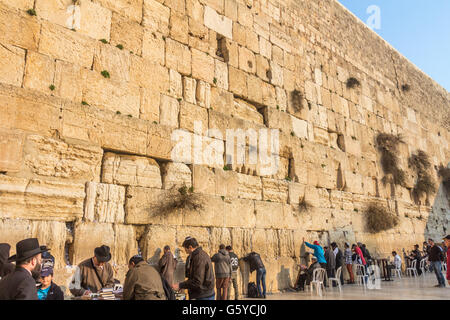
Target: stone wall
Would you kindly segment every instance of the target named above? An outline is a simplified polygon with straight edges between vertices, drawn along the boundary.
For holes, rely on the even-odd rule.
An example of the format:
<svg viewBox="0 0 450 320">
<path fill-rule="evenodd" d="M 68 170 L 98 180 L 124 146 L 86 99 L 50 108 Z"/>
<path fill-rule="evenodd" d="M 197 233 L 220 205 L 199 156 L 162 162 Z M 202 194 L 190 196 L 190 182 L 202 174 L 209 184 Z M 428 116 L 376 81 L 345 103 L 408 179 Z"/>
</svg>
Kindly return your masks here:
<svg viewBox="0 0 450 320">
<path fill-rule="evenodd" d="M 411 194 L 416 177 L 407 164 L 408 156 L 420 148 L 431 157 L 433 178 L 437 181 L 436 166 L 448 164 L 450 157 L 450 94 L 419 70 L 334 0 L 79 0 L 74 6 L 71 0 L 0 0 L 0 241 L 13 245 L 20 239 L 33 236 L 51 247 L 59 269 L 57 281 L 64 284 L 73 272 L 71 266 L 90 256 L 97 245 L 111 245 L 117 278 L 123 281 L 127 260 L 140 249 L 145 257 L 155 261 L 166 243 L 177 249 L 187 235 L 195 236 L 208 253 L 213 254 L 221 243 L 232 244 L 239 257 L 253 250 L 261 253 L 267 268 L 267 284 L 270 291 L 282 290 L 295 280 L 303 236 L 310 240 L 365 242 L 374 255 L 385 256 L 393 249 L 409 248 L 429 236 L 439 238 L 448 233 L 450 212 L 448 194 L 441 184 L 437 193 L 416 203 Z M 178 128 L 204 145 L 228 146 L 225 129 L 280 129 L 279 169 L 275 174 L 263 176 L 261 164 L 245 162 L 224 167 L 224 158 L 216 164 L 203 165 L 173 161 L 172 151 L 177 143 L 170 136 Z M 383 173 L 375 143 L 376 134 L 382 133 L 403 134 L 404 140 L 399 155 L 403 169 L 407 171 L 406 188 L 382 183 Z M 202 210 L 176 210 L 162 217 L 157 209 L 161 201 L 170 197 L 171 188 L 189 186 L 203 197 L 205 204 Z M 392 209 L 401 221 L 397 228 L 374 235 L 367 232 L 364 223 L 364 208 L 374 200 Z M 346 87 L 349 77 L 356 77 L 362 84 L 352 90 Z M 242 263 L 241 284 L 249 280 L 248 268 Z M 305 200 L 312 206 L 303 213 L 298 204 Z M 243 143 L 247 153 L 254 146 L 249 139 Z M 206 129 L 217 129 L 222 135 L 211 135 Z M 196 130 L 194 121 L 202 121 L 202 129 Z M 181 262 L 177 274 L 183 275 Z M 36 16 L 26 12 L 34 8 Z M 409 91 L 401 90 L 407 83 Z"/>
</svg>

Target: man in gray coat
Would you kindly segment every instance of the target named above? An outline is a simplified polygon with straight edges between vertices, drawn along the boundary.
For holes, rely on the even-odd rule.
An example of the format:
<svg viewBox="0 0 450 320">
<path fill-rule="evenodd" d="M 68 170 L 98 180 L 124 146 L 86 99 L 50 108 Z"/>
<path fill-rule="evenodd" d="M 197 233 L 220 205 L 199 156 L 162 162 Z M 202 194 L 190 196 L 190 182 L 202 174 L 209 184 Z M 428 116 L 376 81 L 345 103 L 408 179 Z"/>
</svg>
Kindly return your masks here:
<svg viewBox="0 0 450 320">
<path fill-rule="evenodd" d="M 225 248 L 224 244 L 219 245 L 219 252 L 214 255 L 210 260 L 215 263 L 215 270 L 216 282 L 217 296 L 217 300 L 227 300 L 228 287 L 232 272 L 231 259 L 228 252 Z"/>
<path fill-rule="evenodd" d="M 331 278 L 335 276 L 335 269 L 336 265 L 335 256 L 331 248 L 332 247 L 324 247 L 324 256 L 327 262 L 326 269 L 328 279 L 329 278 Z M 325 287 L 327 284 L 328 283 L 325 283 Z"/>
<path fill-rule="evenodd" d="M 0 300 L 38 300 L 36 284 L 36 280 L 40 275 L 42 259 L 42 253 L 49 250 L 46 246 L 40 246 L 37 238 L 30 238 L 19 241 L 16 245 L 16 250 L 17 254 L 9 258 L 7 262 L 16 261 L 16 267 L 13 273 L 8 274 L 8 275 L 0 280 Z"/>
</svg>

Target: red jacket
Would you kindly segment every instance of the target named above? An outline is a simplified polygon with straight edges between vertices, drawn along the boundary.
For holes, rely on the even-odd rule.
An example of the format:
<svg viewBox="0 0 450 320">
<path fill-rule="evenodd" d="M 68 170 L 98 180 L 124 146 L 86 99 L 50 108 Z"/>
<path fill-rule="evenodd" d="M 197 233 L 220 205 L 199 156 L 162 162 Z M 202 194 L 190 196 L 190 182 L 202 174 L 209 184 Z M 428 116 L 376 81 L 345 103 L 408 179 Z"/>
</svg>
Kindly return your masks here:
<svg viewBox="0 0 450 320">
<path fill-rule="evenodd" d="M 361 250 L 357 245 L 355 248 L 355 250 L 356 252 L 361 259 L 364 266 L 365 264 L 366 266 L 366 262 L 364 258 L 363 254 Z"/>
<path fill-rule="evenodd" d="M 448 248 L 447 253 L 447 280 L 450 280 L 450 268 L 449 270 L 450 264 L 450 248 Z"/>
</svg>

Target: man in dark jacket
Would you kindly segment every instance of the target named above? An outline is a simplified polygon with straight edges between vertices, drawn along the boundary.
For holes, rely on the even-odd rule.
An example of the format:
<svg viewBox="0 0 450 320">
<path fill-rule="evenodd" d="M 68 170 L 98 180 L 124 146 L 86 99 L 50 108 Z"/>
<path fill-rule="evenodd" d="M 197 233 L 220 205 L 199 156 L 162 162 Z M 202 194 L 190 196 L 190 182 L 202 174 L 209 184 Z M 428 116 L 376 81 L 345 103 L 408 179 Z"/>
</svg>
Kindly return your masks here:
<svg viewBox="0 0 450 320">
<path fill-rule="evenodd" d="M 202 250 L 195 238 L 189 238 L 184 241 L 182 246 L 190 257 L 188 275 L 188 280 L 180 283 L 177 283 L 172 286 L 174 290 L 184 289 L 188 289 L 189 299 L 194 300 L 214 300 L 215 297 L 214 286 L 215 279 L 211 260 L 208 254 Z"/>
<path fill-rule="evenodd" d="M 172 253 L 170 248 L 167 244 L 164 248 L 164 254 L 159 261 L 158 265 L 160 270 L 161 275 L 165 278 L 167 282 L 171 285 L 174 283 L 174 272 L 176 268 L 177 264 L 177 260 Z"/>
<path fill-rule="evenodd" d="M 221 244 L 219 247 L 219 252 L 214 255 L 211 260 L 216 265 L 214 265 L 216 281 L 217 296 L 217 300 L 227 300 L 228 288 L 232 270 L 231 264 L 231 260 L 229 254 L 227 250 L 225 250 L 225 245 Z"/>
<path fill-rule="evenodd" d="M 129 270 L 126 277 L 123 289 L 123 300 L 166 300 L 166 297 L 163 286 L 161 276 L 157 270 L 146 262 L 141 256 L 134 256 L 129 261 Z"/>
<path fill-rule="evenodd" d="M 19 241 L 16 245 L 16 250 L 17 254 L 8 259 L 9 262 L 16 261 L 16 267 L 13 273 L 8 274 L 8 275 L 0 280 L 0 300 L 38 300 L 36 285 L 36 279 L 38 279 L 40 275 L 42 258 L 41 257 L 42 252 L 49 250 L 46 246 L 40 246 L 37 238 L 30 238 Z"/>
<path fill-rule="evenodd" d="M 324 255 L 327 262 L 326 267 L 327 277 L 330 278 L 334 277 L 335 275 L 335 273 L 336 263 L 334 254 L 330 247 L 324 247 Z M 327 286 L 327 282 L 325 282 L 324 285 Z"/>
<path fill-rule="evenodd" d="M 37 288 L 38 300 L 64 300 L 64 294 L 58 285 L 53 282 L 53 267 L 48 266 L 42 268 L 40 281 L 41 285 Z"/>
<path fill-rule="evenodd" d="M 345 264 L 343 252 L 342 251 L 334 241 L 331 245 L 331 247 L 335 256 L 335 268 L 336 272 L 341 266 L 340 280 L 342 286 L 344 283 L 343 274 L 344 264 Z"/>
<path fill-rule="evenodd" d="M 297 281 L 295 285 L 295 289 L 299 291 L 300 290 L 304 291 L 305 289 L 305 284 L 309 286 L 313 278 L 313 274 L 315 269 L 321 268 L 321 265 L 317 262 L 317 257 L 313 256 L 312 257 L 312 262 L 310 266 L 306 270 L 304 273 L 299 274 Z M 303 266 L 304 269 L 307 266 Z"/>
<path fill-rule="evenodd" d="M 436 245 L 432 239 L 428 239 L 428 242 L 431 248 L 429 254 L 428 258 L 431 264 L 432 265 L 438 281 L 438 284 L 434 286 L 437 287 L 444 288 L 446 287 L 445 282 L 444 276 L 443 276 L 441 268 L 442 258 L 443 255 L 442 250 L 439 246 Z"/>
<path fill-rule="evenodd" d="M 71 292 L 75 296 L 87 296 L 92 293 L 96 293 L 103 288 L 111 288 L 114 284 L 113 271 L 112 267 L 108 262 L 111 258 L 110 250 L 109 246 L 103 245 L 94 249 L 94 257 L 84 260 L 79 264 L 71 283 L 69 287 Z"/>
<path fill-rule="evenodd" d="M 10 249 L 10 245 L 6 243 L 0 243 L 0 279 L 4 277 L 8 274 L 13 272 L 15 268 L 14 264 L 7 261 L 9 257 Z"/>
<path fill-rule="evenodd" d="M 231 278 L 230 281 L 231 282 L 228 287 L 228 291 L 227 295 L 229 301 L 231 298 L 230 294 L 231 290 L 231 283 L 233 284 L 235 295 L 235 300 L 239 300 L 239 293 L 237 281 L 238 271 L 237 273 L 239 266 L 239 261 L 238 257 L 233 251 L 232 247 L 230 245 L 226 247 L 226 249 L 229 253 L 231 262 L 232 272 Z"/>
<path fill-rule="evenodd" d="M 259 254 L 255 252 L 252 252 L 247 256 L 242 259 L 250 264 L 250 273 L 252 273 L 255 269 L 257 272 L 256 276 L 257 284 L 257 288 L 259 297 L 266 298 L 266 285 L 265 280 L 266 274 L 266 270 L 264 265 Z M 263 290 L 261 293 L 261 281 L 262 283 Z"/>
</svg>

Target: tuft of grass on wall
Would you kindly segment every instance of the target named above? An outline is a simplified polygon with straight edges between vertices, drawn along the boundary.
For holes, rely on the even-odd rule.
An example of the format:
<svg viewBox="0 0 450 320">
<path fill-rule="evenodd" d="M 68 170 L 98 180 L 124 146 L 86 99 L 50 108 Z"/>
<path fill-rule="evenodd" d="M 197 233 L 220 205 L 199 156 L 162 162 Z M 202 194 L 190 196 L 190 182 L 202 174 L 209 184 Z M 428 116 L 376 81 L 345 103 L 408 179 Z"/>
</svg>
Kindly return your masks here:
<svg viewBox="0 0 450 320">
<path fill-rule="evenodd" d="M 427 154 L 423 150 L 419 150 L 414 154 L 412 154 L 408 160 L 409 166 L 415 170 L 417 174 L 417 180 L 413 190 L 414 195 L 418 199 L 421 195 L 425 194 L 428 196 L 436 191 L 436 186 L 430 173 L 431 163 Z"/>
<path fill-rule="evenodd" d="M 379 133 L 376 138 L 376 144 L 378 149 L 381 154 L 381 165 L 383 170 L 385 174 L 391 174 L 393 180 L 392 182 L 398 185 L 404 186 L 406 174 L 399 166 L 400 162 L 398 156 L 398 146 L 400 143 L 404 143 L 402 137 L 399 135 L 388 134 L 384 133 Z M 384 176 L 383 181 L 385 183 L 389 181 Z"/>
<path fill-rule="evenodd" d="M 189 188 L 184 185 L 176 189 L 175 186 L 168 190 L 168 194 L 166 194 L 159 199 L 159 203 L 156 207 L 152 208 L 152 211 L 156 212 L 156 215 L 165 216 L 179 209 L 194 210 L 204 210 L 204 198 L 199 194 L 194 192 L 193 186 Z"/>
<path fill-rule="evenodd" d="M 313 207 L 309 202 L 305 200 L 305 197 L 303 197 L 299 204 L 299 208 L 298 206 L 300 212 L 306 212 L 310 211 Z"/>
<path fill-rule="evenodd" d="M 378 203 L 372 203 L 368 205 L 365 211 L 366 225 L 367 231 L 371 233 L 377 233 L 388 230 L 393 228 L 399 224 L 399 220 L 397 216 L 390 211 L 385 207 Z"/>
<path fill-rule="evenodd" d="M 353 77 L 352 77 L 348 78 L 348 79 L 346 83 L 347 88 L 351 89 L 356 87 L 359 86 L 360 86 L 360 84 L 359 80 Z"/>
<path fill-rule="evenodd" d="M 303 106 L 303 96 L 301 92 L 299 90 L 295 89 L 290 93 L 291 103 L 293 107 L 295 112 L 298 112 L 302 110 Z"/>
</svg>

